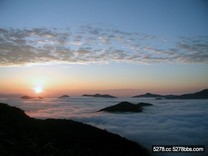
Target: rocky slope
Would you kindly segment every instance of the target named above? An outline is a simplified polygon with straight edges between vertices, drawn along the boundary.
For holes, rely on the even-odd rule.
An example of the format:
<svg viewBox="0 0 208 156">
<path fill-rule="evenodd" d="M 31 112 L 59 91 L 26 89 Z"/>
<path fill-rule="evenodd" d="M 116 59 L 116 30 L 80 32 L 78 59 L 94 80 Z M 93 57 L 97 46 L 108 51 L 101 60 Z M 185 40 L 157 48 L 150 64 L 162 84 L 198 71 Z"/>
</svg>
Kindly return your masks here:
<svg viewBox="0 0 208 156">
<path fill-rule="evenodd" d="M 141 146 L 134 142 L 130 141 L 115 134 L 96 128 L 92 126 L 70 120 L 52 119 L 43 120 L 31 118 L 25 114 L 22 110 L 18 108 L 12 107 L 6 104 L 0 103 L 0 146 L 1 156 L 30 156 L 28 155 L 37 156 L 108 156 L 112 155 L 117 156 L 145 156 L 149 155 L 147 151 Z"/>
</svg>

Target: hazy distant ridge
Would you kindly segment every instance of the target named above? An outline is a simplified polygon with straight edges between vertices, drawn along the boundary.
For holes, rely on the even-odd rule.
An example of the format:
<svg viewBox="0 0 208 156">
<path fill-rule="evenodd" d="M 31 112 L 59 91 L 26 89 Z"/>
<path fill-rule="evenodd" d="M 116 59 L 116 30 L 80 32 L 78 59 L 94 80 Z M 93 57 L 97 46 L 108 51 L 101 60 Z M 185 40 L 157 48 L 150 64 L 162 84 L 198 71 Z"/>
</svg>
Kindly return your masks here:
<svg viewBox="0 0 208 156">
<path fill-rule="evenodd" d="M 94 95 L 90 94 L 84 94 L 81 96 L 90 97 L 97 97 L 110 98 L 116 98 L 116 97 L 111 95 L 105 94 L 92 94 Z"/>
<path fill-rule="evenodd" d="M 148 97 L 155 98 L 159 98 L 157 97 L 168 99 L 208 99 L 208 89 L 203 89 L 205 90 L 202 90 L 198 92 L 185 94 L 179 95 L 164 95 L 154 94 L 148 93 L 140 95 L 133 96 L 133 98 L 138 98 L 143 97 L 150 98 Z"/>
</svg>

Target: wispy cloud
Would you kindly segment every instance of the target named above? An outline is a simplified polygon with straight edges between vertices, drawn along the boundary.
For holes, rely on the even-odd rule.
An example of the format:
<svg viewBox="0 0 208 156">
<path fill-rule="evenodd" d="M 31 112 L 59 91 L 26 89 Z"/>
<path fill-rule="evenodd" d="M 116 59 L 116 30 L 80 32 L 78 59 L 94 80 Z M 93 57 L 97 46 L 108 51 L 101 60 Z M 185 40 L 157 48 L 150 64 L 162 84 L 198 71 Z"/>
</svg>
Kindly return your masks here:
<svg viewBox="0 0 208 156">
<path fill-rule="evenodd" d="M 9 66 L 18 65 L 18 66 L 36 63 L 99 63 L 120 62 L 124 62 L 142 64 L 150 64 L 170 62 L 185 63 L 208 63 L 208 36 L 197 36 L 193 38 L 180 38 L 174 43 L 172 47 L 166 47 L 166 41 L 156 36 L 137 33 L 124 32 L 116 29 L 105 29 L 88 26 L 82 26 L 76 31 L 43 28 L 23 29 L 0 28 L 0 66 Z"/>
</svg>

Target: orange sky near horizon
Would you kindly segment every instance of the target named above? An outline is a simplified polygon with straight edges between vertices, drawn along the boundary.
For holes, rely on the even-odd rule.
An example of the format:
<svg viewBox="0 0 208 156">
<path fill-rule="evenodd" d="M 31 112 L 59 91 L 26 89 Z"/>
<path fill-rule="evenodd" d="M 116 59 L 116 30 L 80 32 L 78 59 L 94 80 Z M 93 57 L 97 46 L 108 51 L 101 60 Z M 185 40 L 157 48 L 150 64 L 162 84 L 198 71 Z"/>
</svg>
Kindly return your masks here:
<svg viewBox="0 0 208 156">
<path fill-rule="evenodd" d="M 0 69 L 3 74 L 0 79 L 0 93 L 5 94 L 19 94 L 33 96 L 44 96 L 42 97 L 58 96 L 64 94 L 74 96 L 78 96 L 87 93 L 96 94 L 94 93 L 111 94 L 117 96 L 131 96 L 148 92 L 162 94 L 177 94 L 193 92 L 208 88 L 206 83 L 206 79 L 207 75 L 204 73 L 200 77 L 190 73 L 186 71 L 183 75 L 182 70 L 180 75 L 176 75 L 170 72 L 166 72 L 167 76 L 161 73 L 165 69 L 157 68 L 158 71 L 152 70 L 155 67 L 146 66 L 142 68 L 138 66 L 141 69 L 136 72 L 129 67 L 123 68 L 118 68 L 119 65 L 112 65 L 98 65 L 98 67 L 95 65 L 74 65 L 69 68 L 63 68 L 55 65 L 51 66 L 43 66 L 21 67 Z M 42 88 L 42 92 L 38 94 L 33 89 L 38 86 Z M 201 77 L 204 75 L 205 77 Z"/>
<path fill-rule="evenodd" d="M 208 22 L 207 18 L 208 12 L 207 6 L 204 1 L 197 1 L 193 0 L 187 1 L 148 1 L 144 0 L 132 1 L 100 1 L 90 0 L 83 5 L 83 1 L 60 1 L 56 0 L 32 1 L 27 0 L 21 1 L 8 1 L 0 1 L 0 94 L 19 94 L 33 96 L 41 96 L 45 97 L 52 96 L 56 97 L 65 94 L 73 96 L 77 96 L 87 93 L 96 93 L 111 94 L 115 96 L 131 96 L 148 92 L 159 94 L 178 94 L 195 92 L 208 88 Z M 38 92 L 33 90 L 39 87 Z"/>
</svg>

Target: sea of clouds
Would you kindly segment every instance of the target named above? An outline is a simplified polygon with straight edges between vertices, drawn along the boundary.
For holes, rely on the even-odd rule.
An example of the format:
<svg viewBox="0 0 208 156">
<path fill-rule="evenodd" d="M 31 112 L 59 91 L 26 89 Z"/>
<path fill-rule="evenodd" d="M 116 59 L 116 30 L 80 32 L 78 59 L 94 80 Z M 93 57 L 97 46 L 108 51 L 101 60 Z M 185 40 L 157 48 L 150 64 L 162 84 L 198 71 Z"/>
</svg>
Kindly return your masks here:
<svg viewBox="0 0 208 156">
<path fill-rule="evenodd" d="M 16 106 L 25 110 L 28 115 L 37 118 L 60 118 L 71 119 L 93 125 L 102 129 L 105 129 L 111 132 L 116 133 L 131 140 L 133 140 L 141 144 L 151 151 L 152 145 L 206 145 L 206 153 L 168 153 L 170 154 L 165 153 L 153 154 L 155 155 L 170 156 L 168 155 L 202 156 L 208 154 L 208 100 L 159 100 L 144 98 L 116 98 L 114 99 L 108 98 L 71 97 L 66 99 L 49 98 L 41 100 L 39 99 L 27 100 L 23 100 L 19 98 L 1 98 L 0 101 L 7 103 L 13 106 Z M 154 106 L 146 107 L 142 113 L 116 113 L 96 112 L 102 108 L 116 104 L 122 101 L 128 101 L 133 103 L 146 102 L 154 104 Z"/>
</svg>

